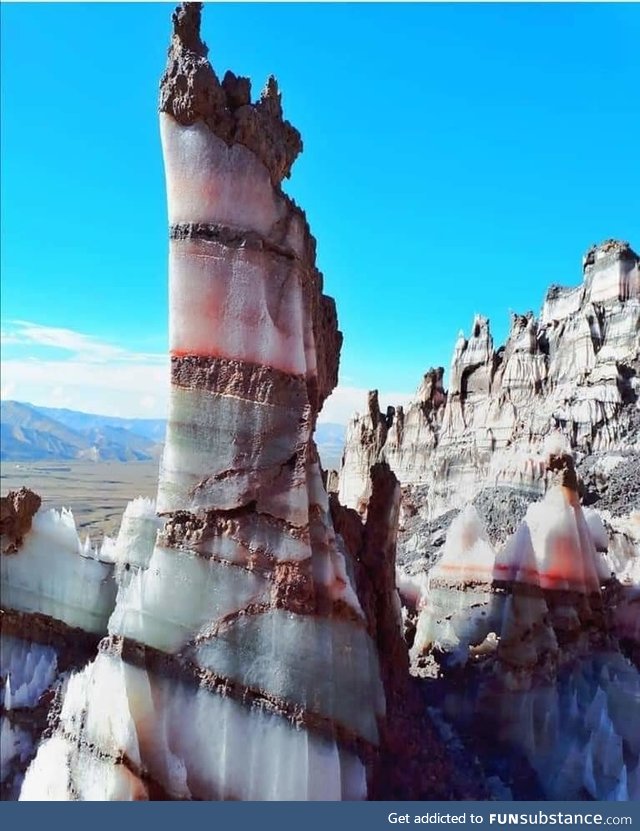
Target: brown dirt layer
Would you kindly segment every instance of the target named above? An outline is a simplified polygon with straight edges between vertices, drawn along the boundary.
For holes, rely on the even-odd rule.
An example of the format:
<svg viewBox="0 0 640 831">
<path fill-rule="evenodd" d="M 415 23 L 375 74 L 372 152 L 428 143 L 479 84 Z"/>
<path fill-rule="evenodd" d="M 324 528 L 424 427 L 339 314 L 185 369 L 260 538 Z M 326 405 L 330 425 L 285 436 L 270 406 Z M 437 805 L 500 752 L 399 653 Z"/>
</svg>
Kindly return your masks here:
<svg viewBox="0 0 640 831">
<path fill-rule="evenodd" d="M 260 707 L 266 712 L 285 719 L 297 729 L 302 728 L 336 742 L 343 748 L 356 754 L 366 762 L 373 757 L 373 746 L 349 728 L 335 720 L 307 710 L 301 705 L 281 699 L 265 691 L 248 687 L 233 679 L 220 676 L 199 666 L 182 655 L 171 655 L 128 638 L 112 636 L 101 641 L 100 650 L 104 653 L 120 657 L 125 662 L 159 676 L 175 679 L 183 683 L 207 689 L 211 693 L 229 697 L 246 707 Z"/>
<path fill-rule="evenodd" d="M 308 405 L 307 390 L 307 380 L 302 376 L 291 375 L 273 368 L 230 358 L 188 355 L 171 357 L 171 381 L 173 385 L 188 389 L 200 389 L 215 393 L 234 396 L 248 401 L 295 410 L 299 410 Z"/>
</svg>

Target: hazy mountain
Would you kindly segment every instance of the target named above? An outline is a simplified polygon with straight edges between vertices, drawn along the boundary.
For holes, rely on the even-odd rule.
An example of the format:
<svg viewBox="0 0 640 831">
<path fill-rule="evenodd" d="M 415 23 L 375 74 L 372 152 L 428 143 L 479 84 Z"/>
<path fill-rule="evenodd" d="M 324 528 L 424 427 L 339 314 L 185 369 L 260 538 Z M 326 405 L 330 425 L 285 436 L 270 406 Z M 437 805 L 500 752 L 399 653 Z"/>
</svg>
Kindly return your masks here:
<svg viewBox="0 0 640 831">
<path fill-rule="evenodd" d="M 13 401 L 2 401 L 0 405 L 0 459 L 5 460 L 13 460 L 20 461 L 50 458 L 70 459 L 75 458 L 86 458 L 90 450 L 90 443 L 87 437 L 78 433 L 28 405 Z"/>
<path fill-rule="evenodd" d="M 37 407 L 38 411 L 45 414 L 68 427 L 81 432 L 94 429 L 117 428 L 130 432 L 155 442 L 162 443 L 164 439 L 166 424 L 166 419 L 129 419 L 91 414 L 72 410 L 59 408 Z"/>
<path fill-rule="evenodd" d="M 136 420 L 121 420 L 69 411 L 35 407 L 29 404 L 12 401 L 2 401 L 0 405 L 0 459 L 7 461 L 68 460 L 72 459 L 133 461 L 151 459 L 157 456 L 161 447 L 160 443 L 143 434 L 156 429 L 146 420 L 141 420 L 142 436 L 135 428 Z M 120 422 L 132 425 L 128 430 Z"/>
<path fill-rule="evenodd" d="M 66 409 L 44 407 L 13 401 L 2 401 L 0 405 L 0 421 L 1 427 L 0 460 L 11 461 L 70 460 L 76 459 L 128 461 L 154 459 L 160 454 L 167 422 L 162 419 L 128 419 L 92 414 Z M 339 468 L 346 429 L 342 424 L 318 424 L 316 432 L 316 441 L 324 468 Z"/>
</svg>

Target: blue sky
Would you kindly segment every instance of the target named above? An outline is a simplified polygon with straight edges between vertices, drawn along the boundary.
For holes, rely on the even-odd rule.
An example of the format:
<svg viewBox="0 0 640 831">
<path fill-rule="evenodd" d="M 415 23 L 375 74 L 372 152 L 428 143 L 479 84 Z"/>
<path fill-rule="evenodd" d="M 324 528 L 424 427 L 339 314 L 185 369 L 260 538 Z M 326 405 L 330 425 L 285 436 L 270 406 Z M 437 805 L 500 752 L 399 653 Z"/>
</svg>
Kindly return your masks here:
<svg viewBox="0 0 640 831">
<path fill-rule="evenodd" d="M 615 235 L 640 247 L 638 136 L 640 132 L 640 5 L 207 4 L 202 29 L 219 76 L 228 68 L 251 77 L 255 96 L 271 72 L 280 79 L 285 113 L 303 134 L 305 149 L 285 187 L 307 211 L 328 293 L 336 298 L 345 341 L 341 365 L 341 389 L 326 409 L 324 420 L 344 420 L 374 385 L 393 399 L 411 394 L 429 365 L 448 364 L 458 330 L 469 330 L 474 312 L 489 315 L 497 343 L 505 339 L 510 311 L 538 310 L 549 283 L 575 284 L 581 279 L 581 256 L 590 244 Z M 81 4 L 2 4 L 2 397 L 128 416 L 163 416 L 166 404 L 167 238 L 165 197 L 156 108 L 158 81 L 166 61 L 171 4 Z"/>
</svg>

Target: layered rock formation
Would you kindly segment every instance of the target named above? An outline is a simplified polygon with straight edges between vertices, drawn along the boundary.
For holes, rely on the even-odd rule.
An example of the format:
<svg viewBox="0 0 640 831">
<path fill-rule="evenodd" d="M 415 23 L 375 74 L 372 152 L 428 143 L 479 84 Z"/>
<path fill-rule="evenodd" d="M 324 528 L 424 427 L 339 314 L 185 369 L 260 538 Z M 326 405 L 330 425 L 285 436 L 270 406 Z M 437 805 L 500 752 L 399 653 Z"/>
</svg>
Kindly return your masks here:
<svg viewBox="0 0 640 831">
<path fill-rule="evenodd" d="M 449 390 L 443 390 L 443 369 L 429 371 L 409 409 L 380 414 L 372 397 L 366 414 L 350 422 L 340 476 L 340 500 L 361 511 L 366 507 L 369 467 L 380 458 L 387 461 L 403 485 L 424 487 L 419 503 L 426 518 L 433 518 L 453 508 L 461 508 L 485 486 L 508 485 L 537 498 L 546 488 L 542 449 L 546 436 L 561 430 L 578 456 L 615 451 L 633 455 L 635 466 L 640 458 L 640 378 L 640 269 L 638 257 L 626 243 L 609 241 L 590 250 L 584 260 L 582 284 L 574 289 L 550 288 L 538 320 L 532 314 L 513 315 L 507 344 L 495 350 L 487 318 L 476 316 L 469 339 L 460 333 L 452 359 Z M 640 488 L 628 496 L 640 507 Z"/>
<path fill-rule="evenodd" d="M 621 586 L 611 575 L 604 551 L 609 545 L 601 524 L 583 512 L 578 499 L 577 480 L 570 455 L 550 457 L 546 470 L 554 482 L 542 501 L 531 506 L 515 534 L 496 555 L 474 507 L 466 509 L 451 526 L 442 559 L 431 569 L 422 599 L 412 656 L 417 666 L 426 669 L 435 661 L 444 680 L 443 711 L 485 754 L 498 740 L 503 760 L 518 754 L 528 762 L 545 798 L 634 800 L 640 797 L 640 673 L 625 655 L 616 618 Z"/>
<path fill-rule="evenodd" d="M 249 80 L 227 73 L 221 83 L 206 59 L 207 50 L 199 35 L 200 4 L 184 4 L 173 14 L 174 32 L 160 95 L 161 126 L 169 208 L 171 389 L 169 421 L 156 503 L 161 528 L 143 513 L 129 517 L 117 544 L 125 546 L 127 568 L 118 569 L 118 598 L 96 661 L 69 680 L 54 733 L 42 743 L 22 787 L 22 799 L 362 799 L 368 794 L 367 772 L 376 756 L 386 704 L 372 629 L 356 593 L 351 561 L 334 529 L 312 434 L 319 408 L 336 383 L 341 339 L 333 301 L 322 294 L 322 278 L 315 266 L 315 246 L 302 211 L 279 189 L 302 145 L 297 131 L 283 119 L 277 84 L 271 78 L 258 102 L 251 104 Z"/>
</svg>

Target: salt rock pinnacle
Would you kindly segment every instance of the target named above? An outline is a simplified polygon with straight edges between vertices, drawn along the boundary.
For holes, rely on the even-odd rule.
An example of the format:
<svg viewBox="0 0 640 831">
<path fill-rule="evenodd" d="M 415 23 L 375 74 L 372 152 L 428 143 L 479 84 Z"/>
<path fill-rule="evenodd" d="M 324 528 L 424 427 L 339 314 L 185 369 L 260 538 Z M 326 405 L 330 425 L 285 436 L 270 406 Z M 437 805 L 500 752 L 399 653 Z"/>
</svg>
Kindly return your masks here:
<svg viewBox="0 0 640 831">
<path fill-rule="evenodd" d="M 160 116 L 170 224 L 169 262 L 171 385 L 167 433 L 158 486 L 158 526 L 135 514 L 128 517 L 118 598 L 96 661 L 71 679 L 53 736 L 43 743 L 25 778 L 22 799 L 366 799 L 385 714 L 385 700 L 376 645 L 356 590 L 352 561 L 332 522 L 313 435 L 318 411 L 336 383 L 341 340 L 334 302 L 322 294 L 322 277 L 315 266 L 315 246 L 302 211 L 277 187 L 302 146 L 297 132 L 282 117 L 280 95 L 273 79 L 256 105 L 249 102 L 249 82 L 228 74 L 219 84 L 199 34 L 200 5 L 187 3 L 176 10 L 168 67 L 161 84 Z"/>
</svg>

